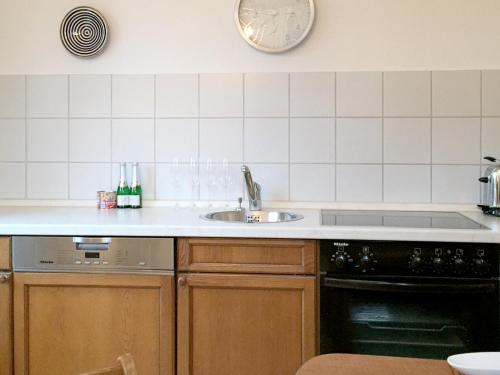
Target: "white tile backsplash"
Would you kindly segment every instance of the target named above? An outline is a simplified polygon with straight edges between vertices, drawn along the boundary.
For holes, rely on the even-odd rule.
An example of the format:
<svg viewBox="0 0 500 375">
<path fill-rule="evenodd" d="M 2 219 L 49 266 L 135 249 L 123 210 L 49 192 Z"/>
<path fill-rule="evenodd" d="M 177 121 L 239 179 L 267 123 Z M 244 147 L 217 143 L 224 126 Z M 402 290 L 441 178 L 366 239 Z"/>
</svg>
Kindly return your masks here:
<svg viewBox="0 0 500 375">
<path fill-rule="evenodd" d="M 432 159 L 435 164 L 480 164 L 480 119 L 476 118 L 438 118 L 433 120 L 432 133 Z"/>
<path fill-rule="evenodd" d="M 328 164 L 324 165 L 312 164 L 292 164 L 290 167 L 290 199 L 294 201 L 311 202 L 330 202 L 335 200 L 335 165 Z"/>
<path fill-rule="evenodd" d="M 84 163 L 71 163 L 69 169 L 69 178 L 70 186 L 69 195 L 70 199 L 81 200 L 79 199 L 92 200 L 96 200 L 96 191 L 107 191 L 111 190 L 110 180 L 111 172 L 111 164 Z"/>
<path fill-rule="evenodd" d="M 0 174 L 2 183 L 0 185 L 0 199 L 25 199 L 26 189 L 25 183 L 26 181 L 26 167 L 24 163 L 0 163 Z"/>
<path fill-rule="evenodd" d="M 155 152 L 155 133 L 154 120 L 146 119 L 114 119 L 112 122 L 112 160 L 115 162 L 132 161 L 139 162 L 154 162 Z"/>
<path fill-rule="evenodd" d="M 386 118 L 384 121 L 384 163 L 430 163 L 431 159 L 431 118 Z"/>
<path fill-rule="evenodd" d="M 382 165 L 337 165 L 336 172 L 336 187 L 337 201 L 344 202 L 382 202 Z"/>
<path fill-rule="evenodd" d="M 178 162 L 188 162 L 192 159 L 198 159 L 198 119 L 156 119 L 156 162 L 173 162 L 176 158 Z"/>
<path fill-rule="evenodd" d="M 69 144 L 70 153 L 69 160 L 73 162 L 111 162 L 111 119 L 69 119 Z"/>
<path fill-rule="evenodd" d="M 337 116 L 346 117 L 376 117 L 382 115 L 382 73 L 378 72 L 341 72 L 336 75 L 337 79 L 336 86 L 336 100 Z"/>
<path fill-rule="evenodd" d="M 71 75 L 69 78 L 69 105 L 70 117 L 75 118 L 109 118 L 111 115 L 111 75 Z"/>
<path fill-rule="evenodd" d="M 289 201 L 289 168 L 288 164 L 255 164 L 249 163 L 248 165 L 251 170 L 254 181 L 260 184 L 262 188 L 262 199 L 268 201 Z M 249 199 L 245 195 L 243 199 Z"/>
<path fill-rule="evenodd" d="M 384 116 L 402 117 L 411 116 L 431 116 L 431 72 L 386 72 L 384 75 Z"/>
<path fill-rule="evenodd" d="M 432 203 L 478 203 L 480 195 L 480 183 L 477 182 L 480 175 L 480 166 L 448 165 L 434 165 L 432 168 Z"/>
<path fill-rule="evenodd" d="M 95 199 L 96 189 L 116 188 L 120 161 L 139 161 L 145 199 L 193 200 L 190 160 L 200 160 L 194 176 L 201 181 L 195 190 L 195 200 L 234 200 L 244 192 L 240 167 L 243 162 L 248 163 L 256 181 L 262 184 L 264 200 L 327 202 L 476 203 L 479 198 L 478 176 L 482 165 L 489 165 L 480 157 L 488 155 L 500 157 L 500 71 L 455 71 L 451 72 L 329 72 L 115 75 L 92 75 L 0 76 L 0 171 L 9 181 L 9 189 L 0 187 L 0 199 Z M 180 164 L 182 188 L 172 186 L 172 163 L 176 158 Z M 230 184 L 225 187 L 220 171 L 223 159 L 230 161 Z M 205 167 L 207 158 L 212 160 L 216 184 L 209 190 L 209 173 Z"/>
<path fill-rule="evenodd" d="M 0 77 L 0 118 L 21 118 L 25 117 L 26 105 L 26 80 L 25 76 L 19 75 L 15 75 L 9 76 L 5 75 Z"/>
<path fill-rule="evenodd" d="M 199 78 L 200 92 L 200 117 L 243 117 L 243 75 L 238 73 L 225 73 L 223 74 L 201 74 Z"/>
<path fill-rule="evenodd" d="M 337 119 L 336 139 L 337 157 L 337 163 L 382 163 L 382 119 L 371 118 L 345 119 Z"/>
<path fill-rule="evenodd" d="M 189 165 L 178 163 L 175 167 L 174 164 L 157 164 L 156 170 L 157 174 L 156 181 L 156 187 L 157 199 L 164 200 L 194 200 L 198 200 L 199 196 L 198 187 L 192 185 L 191 171 Z"/>
<path fill-rule="evenodd" d="M 290 73 L 290 115 L 293 117 L 333 117 L 335 114 L 335 73 Z"/>
<path fill-rule="evenodd" d="M 38 76 L 27 76 L 27 91 L 26 95 L 27 107 L 27 116 L 38 118 L 63 118 L 68 116 L 68 75 L 40 75 Z"/>
<path fill-rule="evenodd" d="M 57 162 L 68 161 L 68 119 L 29 119 L 27 122 L 27 160 L 33 162 Z"/>
<path fill-rule="evenodd" d="M 6 162 L 25 161 L 26 144 L 25 133 L 26 123 L 24 119 L 0 119 L 0 161 Z"/>
<path fill-rule="evenodd" d="M 431 166 L 427 165 L 386 165 L 384 168 L 384 202 L 397 203 L 430 203 L 431 197 Z"/>
<path fill-rule="evenodd" d="M 296 118 L 290 120 L 290 161 L 293 163 L 330 163 L 335 161 L 335 123 L 334 119 Z"/>
<path fill-rule="evenodd" d="M 482 116 L 500 116 L 500 70 L 488 70 L 482 72 Z"/>
<path fill-rule="evenodd" d="M 60 199 L 64 200 L 69 198 L 68 193 L 68 163 L 27 163 L 27 199 Z"/>
<path fill-rule="evenodd" d="M 285 73 L 246 73 L 244 79 L 244 94 L 245 102 L 244 106 L 245 112 L 245 116 L 252 117 L 287 117 L 289 112 L 289 75 Z"/>
<path fill-rule="evenodd" d="M 244 133 L 244 150 L 245 154 L 244 158 L 245 162 L 288 162 L 289 154 L 289 138 L 288 119 L 272 119 L 266 118 L 259 119 L 253 118 L 245 120 Z"/>
<path fill-rule="evenodd" d="M 482 120 L 481 143 L 482 157 L 491 156 L 500 159 L 500 118 L 483 118 Z M 482 163 L 488 164 L 491 163 L 485 160 L 481 160 Z"/>
<path fill-rule="evenodd" d="M 200 157 L 203 161 L 210 159 L 214 162 L 222 162 L 225 158 L 232 162 L 241 162 L 243 159 L 243 119 L 202 119 L 200 122 Z"/>
<path fill-rule="evenodd" d="M 480 99 L 481 95 L 480 92 L 481 80 L 479 71 L 441 71 L 432 73 L 432 112 L 434 116 L 479 116 L 481 111 Z"/>
<path fill-rule="evenodd" d="M 161 118 L 186 118 L 197 117 L 199 113 L 198 108 L 199 99 L 198 80 L 198 75 L 194 74 L 167 74 L 156 76 L 156 117 Z"/>
<path fill-rule="evenodd" d="M 154 89 L 155 83 L 155 77 L 152 75 L 117 75 L 112 77 L 112 113 L 114 118 L 150 118 L 154 117 L 154 111 L 155 103 L 154 99 L 155 93 Z"/>
</svg>

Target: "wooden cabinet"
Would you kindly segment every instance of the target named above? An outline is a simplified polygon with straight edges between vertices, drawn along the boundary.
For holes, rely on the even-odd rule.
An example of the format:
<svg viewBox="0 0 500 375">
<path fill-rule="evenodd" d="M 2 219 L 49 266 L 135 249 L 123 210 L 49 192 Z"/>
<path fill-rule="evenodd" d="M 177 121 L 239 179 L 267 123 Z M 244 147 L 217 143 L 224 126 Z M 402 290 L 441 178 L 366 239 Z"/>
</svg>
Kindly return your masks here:
<svg viewBox="0 0 500 375">
<path fill-rule="evenodd" d="M 178 267 L 185 271 L 178 276 L 178 308 L 177 375 L 294 375 L 300 365 L 316 354 L 316 278 L 307 274 L 314 274 L 316 267 L 316 243 L 311 241 L 237 239 L 183 239 L 178 242 Z"/>
<path fill-rule="evenodd" d="M 112 364 L 119 355 L 130 352 L 135 358 L 139 374 L 174 375 L 174 276 L 80 274 L 16 273 L 14 277 L 14 329 L 15 355 L 14 362 L 16 375 L 32 375 L 77 374 Z"/>
<path fill-rule="evenodd" d="M 0 239 L 0 375 L 13 375 L 13 346 L 13 335 L 12 302 L 12 274 L 10 270 L 10 239 L 4 237 Z"/>
<path fill-rule="evenodd" d="M 10 270 L 11 268 L 11 243 L 10 238 L 6 237 L 0 237 L 0 270 Z"/>
<path fill-rule="evenodd" d="M 314 275 L 316 271 L 316 241 L 310 240 L 251 239 L 224 239 L 202 238 L 186 238 L 178 240 L 178 269 L 182 271 L 195 272 L 216 272 L 249 273 L 292 274 L 307 274 Z"/>
</svg>

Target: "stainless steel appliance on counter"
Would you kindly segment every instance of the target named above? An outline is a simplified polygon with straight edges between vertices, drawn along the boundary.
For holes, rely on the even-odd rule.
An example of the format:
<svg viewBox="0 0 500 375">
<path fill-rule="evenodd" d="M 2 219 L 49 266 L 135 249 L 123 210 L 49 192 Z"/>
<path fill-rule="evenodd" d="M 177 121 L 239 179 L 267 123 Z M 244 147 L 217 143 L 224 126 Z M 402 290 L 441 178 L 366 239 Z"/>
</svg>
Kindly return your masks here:
<svg viewBox="0 0 500 375">
<path fill-rule="evenodd" d="M 174 373 L 174 324 L 175 302 L 174 261 L 174 240 L 170 238 L 66 237 L 29 237 L 15 236 L 12 241 L 14 278 L 14 292 L 15 372 L 21 374 L 27 373 L 32 369 L 43 368 L 45 374 L 77 374 L 108 366 L 121 354 L 132 353 L 140 374 Z"/>
<path fill-rule="evenodd" d="M 485 174 L 486 176 L 479 178 L 479 182 L 483 183 L 482 196 L 481 204 L 479 206 L 483 211 L 486 214 L 497 216 L 500 216 L 500 165 L 494 165 L 487 168 Z M 484 159 L 494 163 L 499 162 L 496 158 L 489 156 L 484 158 Z"/>
<path fill-rule="evenodd" d="M 431 358 L 445 358 L 452 354 L 475 351 L 500 351 L 499 278 L 499 264 L 500 246 L 496 244 L 477 244 L 421 242 L 361 241 L 322 240 L 320 248 L 320 269 L 321 273 L 320 300 L 320 343 L 321 353 L 339 352 Z"/>
</svg>

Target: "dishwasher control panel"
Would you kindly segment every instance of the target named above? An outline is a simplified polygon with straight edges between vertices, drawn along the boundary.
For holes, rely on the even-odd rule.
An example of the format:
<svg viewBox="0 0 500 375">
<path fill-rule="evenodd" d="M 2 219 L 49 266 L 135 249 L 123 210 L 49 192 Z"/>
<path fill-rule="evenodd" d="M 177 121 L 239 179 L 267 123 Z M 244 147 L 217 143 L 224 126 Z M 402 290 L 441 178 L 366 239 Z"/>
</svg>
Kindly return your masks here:
<svg viewBox="0 0 500 375">
<path fill-rule="evenodd" d="M 103 237 L 39 237 L 15 236 L 12 241 L 13 251 L 13 266 L 15 271 L 51 271 L 55 272 L 74 271 L 88 272 L 100 270 L 122 270 L 137 271 L 174 270 L 174 240 L 170 238 Z"/>
</svg>

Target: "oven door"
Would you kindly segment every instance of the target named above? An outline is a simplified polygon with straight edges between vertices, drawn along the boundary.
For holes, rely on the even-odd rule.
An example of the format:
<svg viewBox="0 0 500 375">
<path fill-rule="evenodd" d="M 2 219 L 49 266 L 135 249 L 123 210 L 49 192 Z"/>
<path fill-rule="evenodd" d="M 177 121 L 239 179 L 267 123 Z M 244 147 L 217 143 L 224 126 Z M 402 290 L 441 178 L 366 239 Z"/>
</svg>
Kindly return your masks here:
<svg viewBox="0 0 500 375">
<path fill-rule="evenodd" d="M 466 281 L 462 280 L 414 279 L 381 280 L 373 279 L 348 279 L 323 276 L 321 280 L 321 337 L 320 341 L 321 353 L 354 353 L 443 359 L 452 354 L 475 351 L 500 351 L 499 336 L 499 301 L 498 282 L 493 280 Z"/>
</svg>

